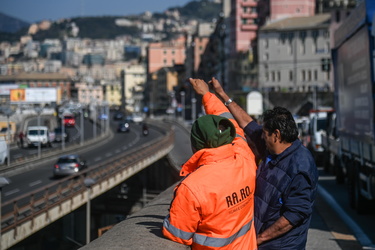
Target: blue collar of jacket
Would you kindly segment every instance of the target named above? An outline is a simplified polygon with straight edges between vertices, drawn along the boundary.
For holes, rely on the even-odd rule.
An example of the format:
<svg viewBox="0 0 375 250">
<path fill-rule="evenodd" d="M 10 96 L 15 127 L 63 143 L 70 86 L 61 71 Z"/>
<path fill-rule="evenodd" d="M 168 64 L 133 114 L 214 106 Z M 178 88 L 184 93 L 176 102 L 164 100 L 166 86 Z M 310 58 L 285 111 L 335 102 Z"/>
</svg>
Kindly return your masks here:
<svg viewBox="0 0 375 250">
<path fill-rule="evenodd" d="M 288 156 L 298 149 L 302 144 L 300 140 L 296 139 L 291 145 L 291 146 L 286 149 L 281 153 L 277 155 L 272 155 L 272 158 L 270 162 L 269 163 L 274 166 L 278 164 L 281 160 Z"/>
</svg>

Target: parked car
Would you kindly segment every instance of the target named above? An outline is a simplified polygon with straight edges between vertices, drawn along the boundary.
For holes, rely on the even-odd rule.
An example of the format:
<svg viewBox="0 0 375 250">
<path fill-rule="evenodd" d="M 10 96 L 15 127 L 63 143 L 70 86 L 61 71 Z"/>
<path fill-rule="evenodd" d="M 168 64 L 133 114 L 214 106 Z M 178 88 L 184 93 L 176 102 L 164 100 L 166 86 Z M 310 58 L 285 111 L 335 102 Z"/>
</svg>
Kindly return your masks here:
<svg viewBox="0 0 375 250">
<path fill-rule="evenodd" d="M 74 127 L 76 123 L 74 115 L 64 115 L 64 126 L 67 127 Z"/>
<path fill-rule="evenodd" d="M 69 133 L 66 132 L 68 131 L 64 131 L 64 135 L 62 132 L 62 128 L 60 127 L 54 129 L 54 142 L 62 142 L 63 138 L 65 143 L 69 141 Z"/>
<path fill-rule="evenodd" d="M 118 124 L 117 131 L 117 132 L 121 133 L 122 132 L 129 132 L 130 130 L 130 122 L 128 121 L 123 121 L 125 122 L 121 122 Z"/>
<path fill-rule="evenodd" d="M 67 155 L 64 155 L 58 158 L 57 162 L 54 164 L 53 169 L 53 176 L 55 177 L 71 175 L 79 172 L 87 168 L 87 166 L 86 161 L 82 159 L 79 155 L 75 154 L 71 154 Z"/>
</svg>

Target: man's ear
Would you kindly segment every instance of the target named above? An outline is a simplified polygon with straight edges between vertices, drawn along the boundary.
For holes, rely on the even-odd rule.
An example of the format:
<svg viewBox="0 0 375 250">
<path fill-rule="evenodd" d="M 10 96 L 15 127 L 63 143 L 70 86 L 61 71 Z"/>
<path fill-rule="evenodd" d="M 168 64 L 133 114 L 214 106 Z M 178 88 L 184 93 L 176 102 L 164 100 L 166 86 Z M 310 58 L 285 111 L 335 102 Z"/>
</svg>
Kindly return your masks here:
<svg viewBox="0 0 375 250">
<path fill-rule="evenodd" d="M 281 133 L 279 129 L 277 129 L 274 131 L 275 137 L 275 143 L 277 140 L 280 144 L 281 142 Z"/>
</svg>

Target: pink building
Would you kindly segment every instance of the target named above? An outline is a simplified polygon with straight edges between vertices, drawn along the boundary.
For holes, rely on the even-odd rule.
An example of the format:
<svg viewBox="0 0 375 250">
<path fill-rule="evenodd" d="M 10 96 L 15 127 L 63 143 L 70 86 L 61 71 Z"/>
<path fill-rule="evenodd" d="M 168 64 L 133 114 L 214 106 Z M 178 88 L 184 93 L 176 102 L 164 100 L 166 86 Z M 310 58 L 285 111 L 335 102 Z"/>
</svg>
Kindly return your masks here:
<svg viewBox="0 0 375 250">
<path fill-rule="evenodd" d="M 186 56 L 185 53 L 185 37 L 181 36 L 178 39 L 166 42 L 150 43 L 148 47 L 148 74 L 151 74 L 164 67 L 171 67 L 177 64 L 184 64 Z"/>
<path fill-rule="evenodd" d="M 244 52 L 249 50 L 252 41 L 256 39 L 258 29 L 259 17 L 257 10 L 258 2 L 257 0 L 232 0 L 231 5 L 230 26 L 232 27 L 230 32 L 230 40 L 231 48 L 230 53 L 232 56 L 239 52 Z"/>
<path fill-rule="evenodd" d="M 316 0 L 271 0 L 271 21 L 292 17 L 296 17 L 311 16 L 315 15 L 315 8 Z"/>
</svg>

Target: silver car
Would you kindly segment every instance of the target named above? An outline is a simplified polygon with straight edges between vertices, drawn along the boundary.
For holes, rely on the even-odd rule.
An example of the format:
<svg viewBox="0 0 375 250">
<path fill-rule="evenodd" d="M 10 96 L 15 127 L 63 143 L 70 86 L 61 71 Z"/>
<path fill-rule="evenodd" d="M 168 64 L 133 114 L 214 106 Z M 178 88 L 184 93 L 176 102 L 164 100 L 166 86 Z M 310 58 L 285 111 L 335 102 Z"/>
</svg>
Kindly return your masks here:
<svg viewBox="0 0 375 250">
<path fill-rule="evenodd" d="M 86 161 L 82 159 L 78 155 L 74 154 L 69 154 L 71 155 L 64 155 L 58 158 L 57 162 L 54 165 L 53 169 L 53 173 L 54 177 L 71 175 L 79 172 L 87 167 Z"/>
</svg>

